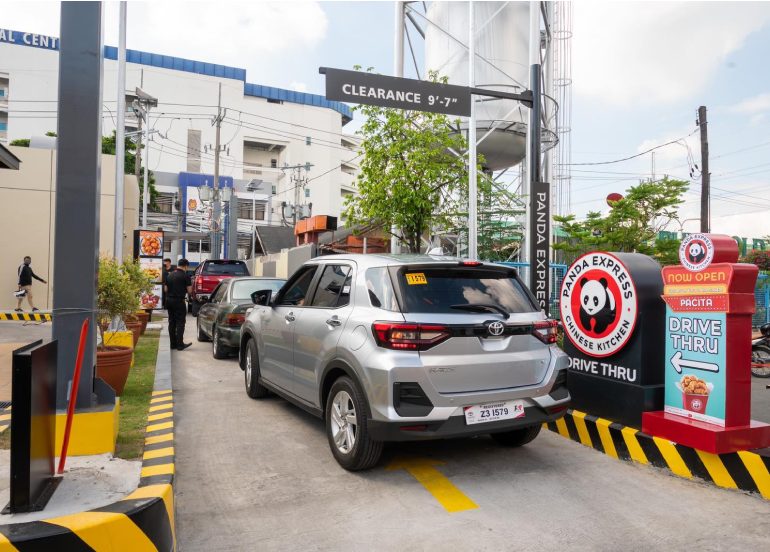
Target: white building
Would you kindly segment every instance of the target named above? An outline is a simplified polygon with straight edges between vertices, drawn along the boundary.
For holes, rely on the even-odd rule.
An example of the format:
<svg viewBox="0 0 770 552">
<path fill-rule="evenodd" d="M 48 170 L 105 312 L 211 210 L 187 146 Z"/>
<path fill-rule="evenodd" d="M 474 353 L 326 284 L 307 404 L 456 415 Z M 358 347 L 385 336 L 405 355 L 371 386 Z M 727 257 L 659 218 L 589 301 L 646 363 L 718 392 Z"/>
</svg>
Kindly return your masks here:
<svg viewBox="0 0 770 552">
<path fill-rule="evenodd" d="M 232 185 L 238 198 L 239 255 L 247 254 L 251 224 L 284 224 L 282 203 L 303 205 L 305 214 L 312 203 L 312 213 L 339 217 L 345 196 L 353 193 L 357 165 L 356 138 L 343 130 L 353 115 L 348 105 L 327 100 L 322 96 L 248 83 L 243 69 L 132 50 L 127 51 L 126 90 L 129 107 L 136 87 L 157 98 L 158 106 L 149 112 L 150 127 L 154 130 L 149 147 L 149 168 L 154 172 L 156 187 L 161 195 L 147 225 L 173 231 L 206 231 L 208 216 L 198 200 L 188 215 L 189 199 L 197 199 L 197 183 L 213 184 L 215 128 L 212 122 L 216 116 L 220 86 L 222 111 L 220 172 L 223 184 Z M 59 38 L 0 29 L 0 141 L 8 143 L 16 139 L 37 137 L 56 130 Z M 117 48 L 106 46 L 105 51 L 103 90 L 104 113 L 103 135 L 111 135 L 115 128 L 117 69 Z M 192 261 L 202 259 L 196 243 L 177 242 L 169 256 L 188 256 Z M 129 108 L 126 119 L 127 131 L 136 130 L 141 123 Z M 249 191 L 249 181 L 262 181 L 259 191 Z M 311 169 L 289 170 L 282 167 L 308 165 Z"/>
</svg>

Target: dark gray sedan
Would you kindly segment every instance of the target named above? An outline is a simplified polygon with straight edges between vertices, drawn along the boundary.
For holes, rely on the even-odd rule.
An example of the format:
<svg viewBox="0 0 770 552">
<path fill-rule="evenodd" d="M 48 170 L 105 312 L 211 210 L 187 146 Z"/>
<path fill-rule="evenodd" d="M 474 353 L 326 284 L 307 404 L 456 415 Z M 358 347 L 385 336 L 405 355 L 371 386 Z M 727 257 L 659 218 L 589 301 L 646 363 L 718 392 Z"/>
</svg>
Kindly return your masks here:
<svg viewBox="0 0 770 552">
<path fill-rule="evenodd" d="M 212 351 L 214 358 L 219 359 L 226 358 L 229 354 L 237 352 L 239 347 L 241 327 L 245 320 L 246 313 L 253 305 L 251 294 L 256 291 L 265 290 L 271 290 L 275 294 L 284 284 L 285 280 L 276 278 L 240 277 L 223 280 L 212 293 L 210 300 L 201 306 L 197 318 L 197 340 L 203 342 L 212 341 Z"/>
</svg>

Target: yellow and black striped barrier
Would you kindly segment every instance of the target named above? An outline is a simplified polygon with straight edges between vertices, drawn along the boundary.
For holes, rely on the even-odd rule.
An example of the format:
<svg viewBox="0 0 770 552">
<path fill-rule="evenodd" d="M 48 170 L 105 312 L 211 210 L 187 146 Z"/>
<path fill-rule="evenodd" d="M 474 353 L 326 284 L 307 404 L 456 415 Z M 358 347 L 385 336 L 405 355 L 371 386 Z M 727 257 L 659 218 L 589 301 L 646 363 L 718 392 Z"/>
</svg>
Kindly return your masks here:
<svg viewBox="0 0 770 552">
<path fill-rule="evenodd" d="M 52 313 L 40 311 L 32 312 L 1 311 L 0 311 L 0 321 L 17 321 L 40 322 L 52 321 Z"/>
<path fill-rule="evenodd" d="M 107 506 L 84 512 L 25 523 L 0 525 L 0 551 L 47 550 L 63 552 L 98 551 L 124 551 L 153 550 L 171 552 L 175 550 L 174 502 L 173 487 L 174 471 L 174 445 L 173 398 L 171 389 L 153 391 L 145 435 L 145 445 L 139 487 L 123 499 Z"/>
<path fill-rule="evenodd" d="M 616 458 L 667 469 L 676 475 L 688 479 L 699 478 L 724 488 L 738 489 L 760 494 L 764 498 L 770 500 L 770 450 L 753 451 L 742 451 L 724 454 L 713 454 L 688 447 L 657 437 L 653 437 L 633 428 L 575 410 L 569 410 L 563 418 L 547 424 L 547 428 L 563 436 Z"/>
</svg>

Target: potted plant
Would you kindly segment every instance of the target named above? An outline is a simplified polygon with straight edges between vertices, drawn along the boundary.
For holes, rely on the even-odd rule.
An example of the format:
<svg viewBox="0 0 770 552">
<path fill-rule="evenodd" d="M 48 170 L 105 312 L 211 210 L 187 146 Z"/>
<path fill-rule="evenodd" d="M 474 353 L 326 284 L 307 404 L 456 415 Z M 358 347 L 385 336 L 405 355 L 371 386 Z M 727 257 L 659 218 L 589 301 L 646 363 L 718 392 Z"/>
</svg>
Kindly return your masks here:
<svg viewBox="0 0 770 552">
<path fill-rule="evenodd" d="M 113 320 L 135 310 L 137 298 L 134 286 L 126 273 L 122 270 L 120 265 L 115 259 L 102 256 L 99 261 L 99 271 L 97 287 L 97 326 L 100 333 L 101 343 L 97 349 L 97 375 L 110 385 L 119 397 L 122 394 L 129 372 L 134 348 L 110 344 L 109 339 L 106 335 L 108 327 Z"/>
<path fill-rule="evenodd" d="M 131 312 L 126 314 L 124 318 L 127 327 L 134 331 L 135 335 L 135 345 L 138 340 L 139 335 L 143 334 L 150 317 L 150 315 L 143 310 L 138 310 L 140 302 L 140 298 L 147 293 L 151 292 L 155 285 L 152 279 L 142 268 L 137 260 L 133 259 L 125 259 L 122 264 L 121 269 L 126 274 L 134 289 L 136 299 L 134 307 Z"/>
</svg>

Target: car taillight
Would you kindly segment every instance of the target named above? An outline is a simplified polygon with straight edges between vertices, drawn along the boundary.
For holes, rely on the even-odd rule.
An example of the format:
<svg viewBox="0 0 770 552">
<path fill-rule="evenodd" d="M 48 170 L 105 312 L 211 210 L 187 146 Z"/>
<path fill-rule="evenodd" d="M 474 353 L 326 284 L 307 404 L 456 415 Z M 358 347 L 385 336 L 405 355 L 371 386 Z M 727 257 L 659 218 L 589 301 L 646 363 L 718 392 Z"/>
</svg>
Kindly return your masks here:
<svg viewBox="0 0 770 552">
<path fill-rule="evenodd" d="M 543 321 L 535 322 L 532 334 L 544 343 L 549 344 L 557 343 L 557 330 L 558 322 L 555 320 L 547 320 Z"/>
<path fill-rule="evenodd" d="M 450 334 L 444 326 L 432 324 L 401 323 L 383 322 L 373 322 L 372 329 L 376 342 L 381 347 L 398 350 L 408 350 L 421 351 L 426 350 L 448 339 Z"/>
<path fill-rule="evenodd" d="M 467 266 L 474 267 L 481 266 L 483 263 L 479 261 L 465 260 L 460 262 L 461 267 L 462 266 Z"/>
<path fill-rule="evenodd" d="M 195 279 L 195 287 L 196 289 L 201 287 L 202 283 L 203 280 L 201 276 L 197 276 Z"/>
<path fill-rule="evenodd" d="M 245 321 L 245 313 L 230 313 L 225 316 L 224 323 L 227 326 L 238 326 L 242 325 Z"/>
</svg>

